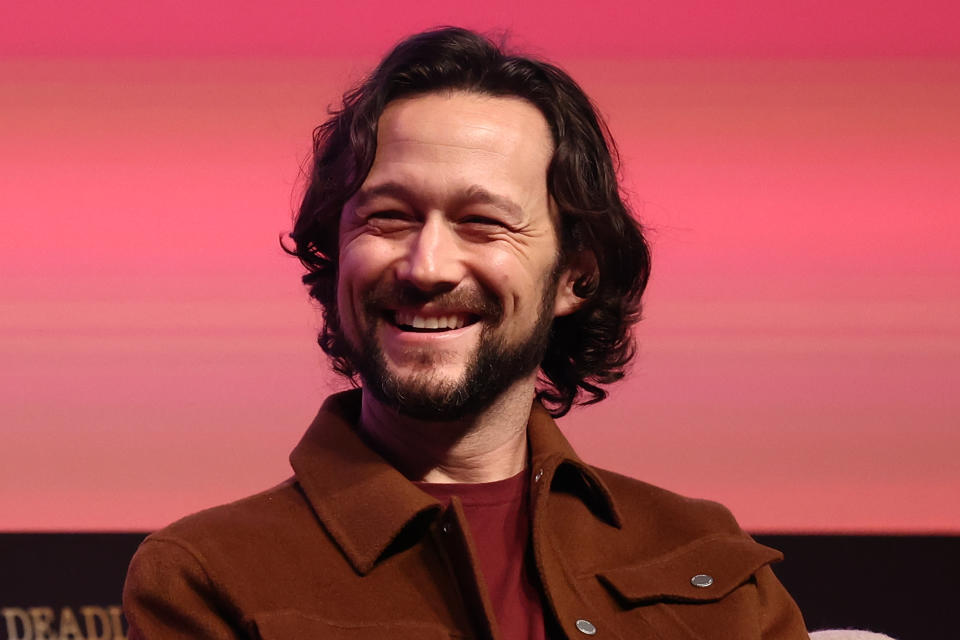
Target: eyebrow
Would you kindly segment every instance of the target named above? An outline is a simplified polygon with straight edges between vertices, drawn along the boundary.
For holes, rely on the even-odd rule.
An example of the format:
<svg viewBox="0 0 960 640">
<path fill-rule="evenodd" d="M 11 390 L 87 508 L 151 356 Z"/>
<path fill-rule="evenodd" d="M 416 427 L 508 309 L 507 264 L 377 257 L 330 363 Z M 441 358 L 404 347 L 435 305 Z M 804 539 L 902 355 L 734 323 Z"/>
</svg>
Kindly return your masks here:
<svg viewBox="0 0 960 640">
<path fill-rule="evenodd" d="M 453 204 L 458 208 L 470 205 L 480 204 L 493 206 L 513 216 L 522 217 L 522 207 L 508 197 L 490 192 L 482 186 L 474 184 L 468 187 L 455 197 Z M 378 197 L 391 197 L 415 204 L 419 199 L 416 193 L 406 185 L 392 181 L 360 189 L 354 196 L 355 206 L 361 207 L 366 205 L 372 200 Z"/>
</svg>

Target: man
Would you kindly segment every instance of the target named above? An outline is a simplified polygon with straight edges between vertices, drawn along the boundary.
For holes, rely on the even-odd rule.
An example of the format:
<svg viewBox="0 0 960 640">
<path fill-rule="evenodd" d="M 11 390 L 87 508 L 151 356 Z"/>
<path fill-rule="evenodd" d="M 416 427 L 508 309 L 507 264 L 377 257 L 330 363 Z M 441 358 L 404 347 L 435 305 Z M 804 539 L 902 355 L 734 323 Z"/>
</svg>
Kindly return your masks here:
<svg viewBox="0 0 960 640">
<path fill-rule="evenodd" d="M 561 70 L 538 61 L 506 55 L 487 39 L 465 30 L 443 29 L 417 35 L 399 44 L 316 133 L 312 174 L 292 235 L 311 295 L 323 305 L 324 326 L 319 341 L 339 372 L 363 382 L 360 389 L 330 397 L 291 457 L 295 478 L 259 495 L 186 518 L 147 538 L 131 564 L 123 600 L 132 638 L 581 638 L 806 638 L 802 618 L 768 567 L 780 554 L 750 540 L 721 506 L 685 498 L 582 463 L 550 418 L 606 396 L 600 385 L 619 379 L 633 352 L 629 333 L 650 268 L 644 236 L 622 202 L 604 127 L 580 88 Z"/>
</svg>

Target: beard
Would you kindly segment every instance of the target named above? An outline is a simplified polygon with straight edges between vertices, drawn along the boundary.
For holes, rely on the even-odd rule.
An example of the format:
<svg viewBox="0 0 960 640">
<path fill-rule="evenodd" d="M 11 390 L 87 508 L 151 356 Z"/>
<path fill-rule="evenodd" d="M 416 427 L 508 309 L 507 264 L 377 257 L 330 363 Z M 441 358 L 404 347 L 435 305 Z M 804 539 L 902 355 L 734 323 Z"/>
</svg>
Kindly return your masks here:
<svg viewBox="0 0 960 640">
<path fill-rule="evenodd" d="M 360 344 L 354 345 L 345 340 L 351 362 L 363 381 L 363 387 L 381 402 L 408 417 L 430 421 L 450 421 L 477 414 L 488 406 L 515 382 L 537 370 L 542 362 L 549 344 L 553 317 L 553 308 L 559 273 L 554 269 L 544 290 L 537 319 L 529 332 L 515 343 L 509 344 L 495 331 L 503 321 L 502 305 L 492 296 L 478 293 L 471 295 L 442 294 L 433 297 L 411 289 L 391 290 L 387 287 L 377 287 L 364 302 L 368 329 L 360 338 Z M 457 380 L 436 380 L 430 371 L 402 378 L 391 371 L 376 335 L 378 323 L 385 322 L 382 313 L 385 308 L 422 303 L 432 301 L 441 306 L 470 309 L 483 324 L 477 346 L 469 359 L 463 375 Z"/>
</svg>

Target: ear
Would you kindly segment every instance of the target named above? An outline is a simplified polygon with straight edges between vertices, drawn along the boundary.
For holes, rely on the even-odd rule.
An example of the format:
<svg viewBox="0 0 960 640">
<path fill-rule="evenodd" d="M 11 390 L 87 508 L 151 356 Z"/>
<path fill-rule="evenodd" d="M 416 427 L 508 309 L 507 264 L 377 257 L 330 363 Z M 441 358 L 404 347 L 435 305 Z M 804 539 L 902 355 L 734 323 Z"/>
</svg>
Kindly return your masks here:
<svg viewBox="0 0 960 640">
<path fill-rule="evenodd" d="M 571 314 L 578 310 L 595 291 L 598 278 L 596 257 L 592 251 L 584 249 L 570 252 L 566 257 L 566 264 L 558 279 L 556 297 L 554 309 L 554 318 Z"/>
</svg>

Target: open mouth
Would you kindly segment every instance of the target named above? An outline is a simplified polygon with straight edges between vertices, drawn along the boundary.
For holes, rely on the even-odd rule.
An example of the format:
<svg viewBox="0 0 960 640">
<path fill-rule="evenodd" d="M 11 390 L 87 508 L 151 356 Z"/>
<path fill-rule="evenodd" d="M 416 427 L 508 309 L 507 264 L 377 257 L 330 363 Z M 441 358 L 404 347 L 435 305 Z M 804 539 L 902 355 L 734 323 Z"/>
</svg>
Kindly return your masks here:
<svg viewBox="0 0 960 640">
<path fill-rule="evenodd" d="M 430 333 L 456 330 L 479 321 L 479 317 L 473 314 L 465 313 L 452 313 L 436 315 L 426 315 L 402 311 L 386 311 L 386 318 L 390 323 L 404 331 Z"/>
</svg>

